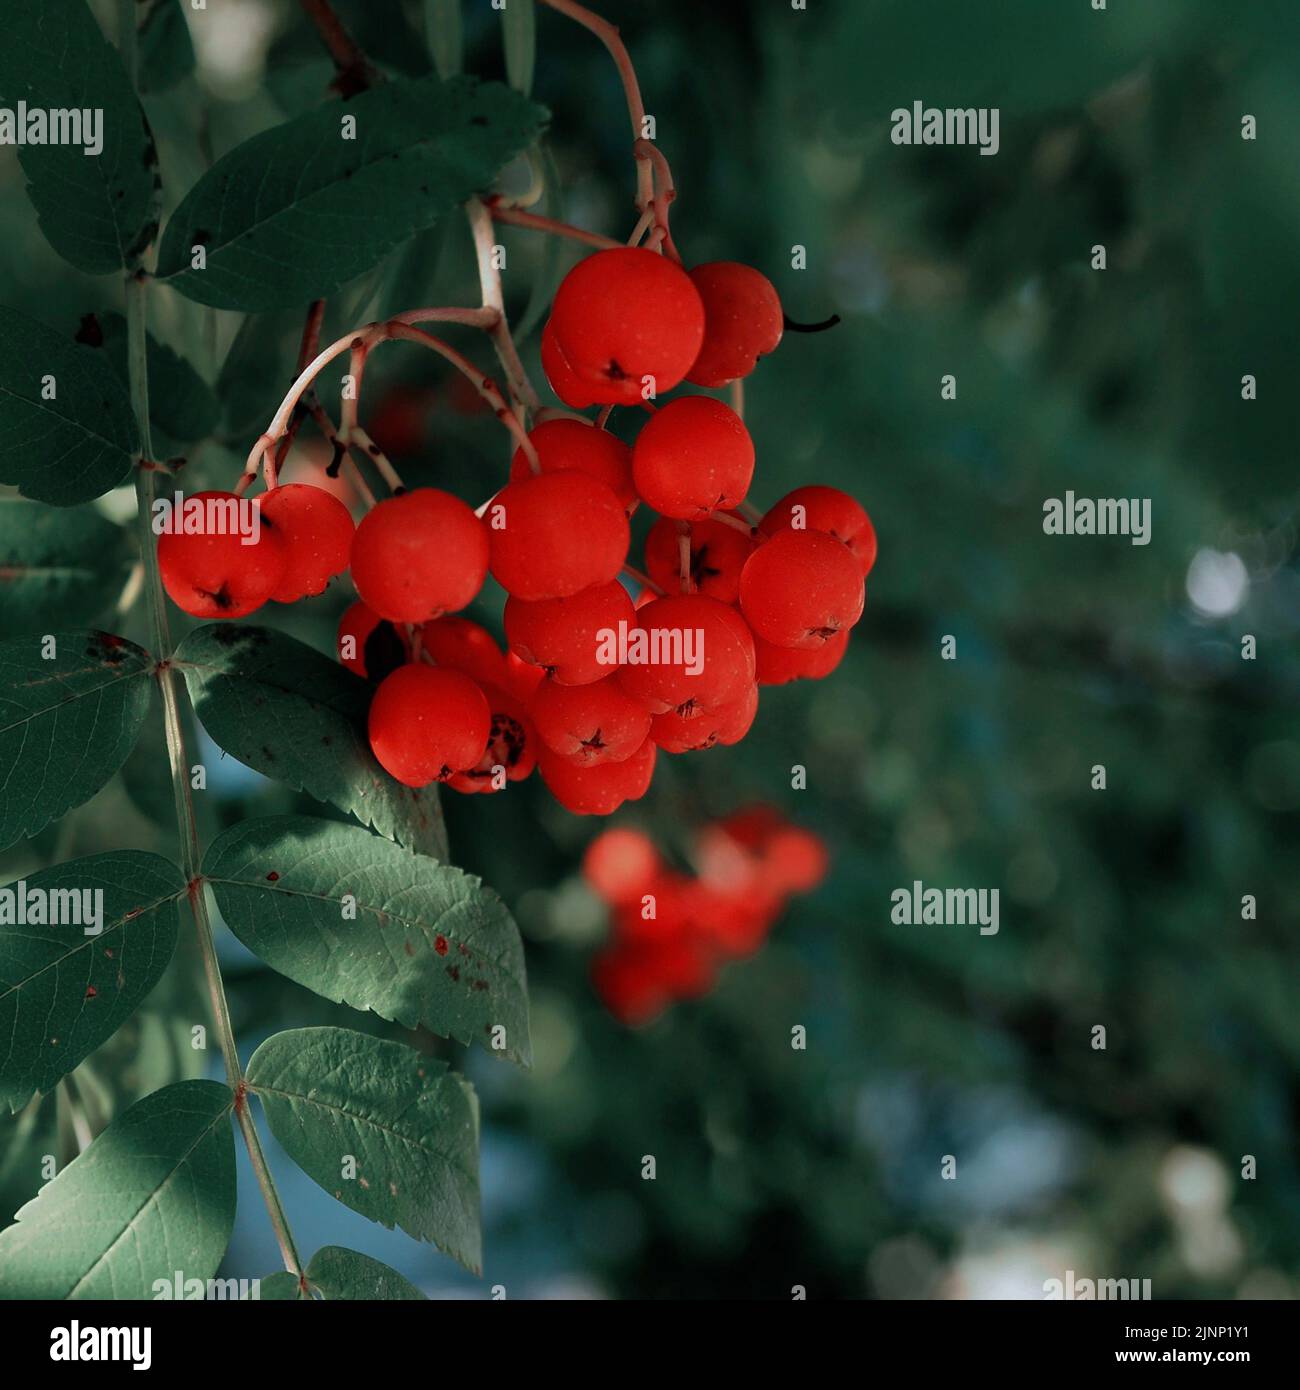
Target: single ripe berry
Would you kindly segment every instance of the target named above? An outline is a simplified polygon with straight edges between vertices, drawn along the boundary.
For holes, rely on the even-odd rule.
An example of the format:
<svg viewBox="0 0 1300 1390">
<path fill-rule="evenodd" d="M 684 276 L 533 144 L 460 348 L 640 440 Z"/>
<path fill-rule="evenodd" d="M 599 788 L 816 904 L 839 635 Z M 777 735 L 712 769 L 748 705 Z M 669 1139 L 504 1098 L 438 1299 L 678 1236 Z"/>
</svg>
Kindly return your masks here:
<svg viewBox="0 0 1300 1390">
<path fill-rule="evenodd" d="M 758 546 L 742 570 L 740 586 L 740 608 L 755 635 L 778 646 L 816 649 L 858 621 L 864 608 L 864 584 L 858 560 L 846 546 L 825 532 L 784 530 Z"/>
<path fill-rule="evenodd" d="M 373 611 L 393 622 L 419 622 L 464 608 L 479 593 L 487 572 L 489 539 L 481 522 L 463 501 L 439 489 L 421 488 L 380 502 L 365 516 L 355 531 L 351 555 L 352 579 L 361 598 Z"/>
<path fill-rule="evenodd" d="M 380 617 L 359 601 L 350 605 L 341 617 L 338 629 L 338 650 L 342 664 L 356 675 L 379 682 L 410 659 L 404 635 L 392 624 Z"/>
<path fill-rule="evenodd" d="M 686 378 L 694 384 L 713 389 L 751 374 L 760 357 L 775 350 L 783 335 L 784 319 L 781 302 L 771 282 L 757 270 L 739 263 L 722 261 L 699 265 L 688 273 L 701 297 L 705 312 L 705 331 L 702 347 Z"/>
<path fill-rule="evenodd" d="M 157 551 L 162 582 L 170 598 L 185 612 L 201 618 L 236 618 L 246 616 L 262 606 L 275 592 L 283 580 L 290 554 L 279 531 L 260 523 L 260 499 L 242 499 L 227 491 L 208 491 L 191 495 L 186 501 L 187 514 L 202 517 L 205 529 L 200 532 L 168 531 L 159 536 Z M 246 544 L 253 531 L 241 531 L 238 522 L 249 504 L 258 510 L 256 540 Z"/>
<path fill-rule="evenodd" d="M 851 628 L 843 628 L 817 649 L 799 649 L 776 646 L 754 634 L 757 681 L 760 686 L 782 685 L 798 679 L 821 679 L 832 673 L 842 661 L 848 646 Z"/>
<path fill-rule="evenodd" d="M 829 864 L 829 856 L 825 843 L 814 832 L 794 826 L 787 826 L 776 832 L 765 847 L 763 874 L 768 887 L 780 893 L 806 893 L 817 887 L 825 877 Z"/>
<path fill-rule="evenodd" d="M 629 1028 L 645 1026 L 659 1016 L 672 1001 L 670 992 L 661 980 L 654 952 L 648 948 L 638 949 L 618 944 L 606 948 L 592 958 L 590 970 L 593 987 L 610 1014 L 620 1023 Z"/>
<path fill-rule="evenodd" d="M 822 485 L 811 485 L 794 489 L 769 509 L 757 526 L 760 533 L 769 537 L 786 528 L 826 532 L 844 543 L 858 559 L 863 577 L 868 575 L 876 559 L 877 541 L 874 527 L 865 509 L 850 495 L 838 489 Z"/>
<path fill-rule="evenodd" d="M 662 751 L 676 754 L 707 749 L 718 745 L 731 746 L 741 741 L 751 729 L 758 710 L 758 686 L 753 685 L 737 700 L 685 718 L 674 710 L 654 716 L 651 727 L 651 738 Z"/>
<path fill-rule="evenodd" d="M 575 373 L 557 344 L 551 321 L 548 319 L 541 336 L 540 354 L 543 371 L 555 395 L 567 405 L 575 409 L 582 409 L 598 403 L 592 388 Z"/>
<path fill-rule="evenodd" d="M 637 404 L 643 399 L 643 380 L 650 378 L 657 396 L 680 384 L 698 355 L 704 337 L 704 310 L 699 293 L 684 270 L 670 258 L 640 247 L 603 250 L 582 260 L 565 276 L 555 296 L 550 322 L 554 348 L 590 398 L 585 404 Z"/>
<path fill-rule="evenodd" d="M 529 704 L 529 712 L 541 740 L 550 750 L 585 767 L 624 760 L 636 753 L 650 733 L 651 717 L 645 706 L 626 693 L 612 674 L 603 679 L 586 685 L 565 686 L 548 679 L 539 684 Z"/>
<path fill-rule="evenodd" d="M 636 612 L 636 625 L 628 632 L 626 660 L 617 677 L 627 691 L 656 715 L 673 709 L 685 719 L 740 699 L 756 679 L 753 640 L 741 615 L 721 602 L 698 594 L 661 597 Z"/>
<path fill-rule="evenodd" d="M 754 542 L 740 531 L 712 519 L 690 521 L 690 559 L 689 568 L 692 590 L 729 604 L 735 603 L 738 597 L 741 570 L 754 548 Z M 644 550 L 646 570 L 652 580 L 667 592 L 674 593 L 681 589 L 681 573 L 678 522 L 665 516 L 657 521 L 647 535 Z"/>
<path fill-rule="evenodd" d="M 452 774 L 446 785 L 461 793 L 491 793 L 505 789 L 503 784 L 526 779 L 536 766 L 537 736 L 523 701 L 510 691 L 491 684 L 482 684 L 481 688 L 491 710 L 491 724 L 486 748 L 478 762 L 464 772 Z"/>
<path fill-rule="evenodd" d="M 639 799 L 648 790 L 654 771 L 656 749 L 652 741 L 647 739 L 631 757 L 619 762 L 608 762 L 585 767 L 551 750 L 543 743 L 538 749 L 538 769 L 547 787 L 561 804 L 576 814 L 609 815 L 626 801 Z"/>
<path fill-rule="evenodd" d="M 475 765 L 483 754 L 489 737 L 491 721 L 488 701 L 476 683 L 460 672 L 412 663 L 398 668 L 381 683 L 371 703 L 368 725 L 370 743 L 376 759 L 395 779 L 416 788 L 444 780 Z"/>
<path fill-rule="evenodd" d="M 570 596 L 590 586 L 615 580 L 626 558 L 630 536 L 627 513 L 613 492 L 604 484 L 582 472 L 563 471 L 522 478 L 507 485 L 490 503 L 487 513 L 492 574 L 510 595 L 529 601 Z"/>
<path fill-rule="evenodd" d="M 633 477 L 638 494 L 652 508 L 664 516 L 682 519 L 700 519 L 715 510 L 734 508 L 743 500 L 753 475 L 755 454 L 752 440 L 740 416 L 728 406 L 707 396 L 684 396 L 669 402 L 655 413 L 640 432 L 633 450 Z"/>
<path fill-rule="evenodd" d="M 491 633 L 480 624 L 459 615 L 447 615 L 422 625 L 419 632 L 421 648 L 432 660 L 434 665 L 460 671 L 478 683 L 502 686 L 509 684 L 504 655 Z"/>
<path fill-rule="evenodd" d="M 525 662 L 540 667 L 560 685 L 585 685 L 610 675 L 616 662 L 607 661 L 611 636 L 616 642 L 618 631 L 629 629 L 636 619 L 632 599 L 619 581 L 613 580 L 562 598 L 527 601 L 510 596 L 504 608 L 504 629 L 512 651 Z"/>
<path fill-rule="evenodd" d="M 271 597 L 275 602 L 288 603 L 323 592 L 330 579 L 347 569 L 355 526 L 347 507 L 331 493 L 311 485 L 289 483 L 269 491 L 260 499 L 263 523 L 279 533 L 286 546 L 287 560 L 284 576 Z"/>
<path fill-rule="evenodd" d="M 583 472 L 606 484 L 627 509 L 637 500 L 631 472 L 631 452 L 628 446 L 608 431 L 577 420 L 560 418 L 546 421 L 534 428 L 528 436 L 537 453 L 541 473 L 569 470 Z M 514 480 L 530 476 L 533 470 L 521 447 L 512 458 L 510 477 Z"/>
<path fill-rule="evenodd" d="M 644 832 L 629 828 L 615 828 L 602 832 L 588 847 L 582 859 L 582 874 L 592 891 L 611 904 L 639 899 L 659 870 L 661 861 L 653 842 Z"/>
</svg>

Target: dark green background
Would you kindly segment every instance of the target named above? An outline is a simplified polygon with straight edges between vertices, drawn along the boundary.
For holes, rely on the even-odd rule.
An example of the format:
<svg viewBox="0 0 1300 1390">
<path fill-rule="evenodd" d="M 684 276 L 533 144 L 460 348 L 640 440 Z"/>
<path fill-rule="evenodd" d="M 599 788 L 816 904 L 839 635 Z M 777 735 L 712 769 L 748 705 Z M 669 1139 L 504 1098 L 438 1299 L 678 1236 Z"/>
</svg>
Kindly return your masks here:
<svg viewBox="0 0 1300 1390">
<path fill-rule="evenodd" d="M 732 1297 L 1031 1296 L 1051 1277 L 1151 1278 L 1155 1297 L 1294 1296 L 1300 1251 L 1297 840 L 1300 782 L 1295 386 L 1300 370 L 1300 182 L 1296 171 L 1300 10 L 1282 0 L 1115 0 L 1100 13 L 1083 0 L 821 0 L 715 4 L 605 3 L 626 36 L 679 189 L 672 228 L 687 262 L 736 257 L 769 274 L 793 318 L 844 317 L 832 333 L 789 337 L 746 384 L 760 507 L 802 482 L 831 482 L 864 501 L 881 538 L 865 615 L 830 681 L 765 691 L 755 730 L 742 746 L 662 762 L 649 797 L 620 814 L 679 855 L 695 825 L 757 798 L 823 834 L 834 855 L 828 882 L 791 906 L 760 956 L 727 970 L 715 994 L 632 1034 L 602 1012 L 585 973 L 604 926 L 575 869 L 598 824 L 566 815 L 533 783 L 496 798 L 445 797 L 454 858 L 504 893 L 526 934 L 537 1065 L 531 1076 L 422 1038 L 470 1070 L 483 1102 L 485 1282 L 341 1209 L 276 1155 L 300 1248 L 340 1243 L 380 1256 L 432 1292 Z M 216 81 L 202 43 L 200 72 L 147 99 L 171 207 L 213 155 L 327 96 L 330 66 L 296 7 L 280 3 L 242 71 Z M 552 108 L 550 213 L 624 237 L 632 220 L 626 116 L 612 66 L 592 36 L 543 9 L 534 95 Z M 261 321 L 226 360 L 239 318 L 155 294 L 154 329 L 222 389 L 218 434 L 189 451 L 189 478 L 227 487 L 291 375 L 301 315 Z M 83 313 L 114 308 L 115 287 L 73 273 L 42 242 L 12 151 L 0 151 L 0 300 L 71 334 Z M 480 502 L 503 478 L 505 446 L 492 423 L 455 412 L 433 356 L 390 345 L 373 360 L 367 400 L 395 381 L 438 388 L 425 442 L 402 471 Z M 0 858 L 5 880 L 43 864 L 122 845 L 171 849 L 165 764 L 149 747 L 107 791 L 60 826 Z M 327 331 L 417 303 L 474 302 L 468 233 L 457 218 L 330 303 Z M 228 969 L 243 1051 L 280 1026 L 355 1021 L 230 948 Z M 204 1017 L 180 982 L 184 951 L 150 1018 L 100 1060 L 108 1106 L 172 1075 L 166 1021 Z M 888 113 L 912 103 L 1001 108 L 1001 152 L 893 146 Z M 890 924 L 890 891 L 914 881 L 1001 890 L 1001 932 Z M 1152 543 L 1043 535 L 1042 503 L 1065 494 L 1151 499 Z M 393 72 L 425 71 L 418 5 L 338 2 L 373 59 Z M 536 318 L 575 250 L 506 228 L 508 304 L 515 322 Z M 209 745 L 205 829 L 298 804 L 286 790 L 245 778 Z M 1200 551 L 1236 554 L 1250 581 L 1233 612 L 1208 616 L 1189 601 L 1188 566 Z M 276 1254 L 247 1172 L 227 1275 L 271 1274 Z M 0 1173 L 6 1215 L 38 1185 L 31 1158 L 59 1141 L 52 1098 Z M 466 1 L 469 70 L 502 75 L 498 20 L 484 0 Z M 342 591 L 274 619 L 328 651 Z M 475 614 L 499 626 L 499 594 L 486 593 Z M 792 1025 L 807 1026 L 808 1051 L 790 1049 Z M 807 766 L 808 790 L 791 791 L 792 765 Z M 1109 269 L 1089 269 L 1093 245 L 1106 245 Z"/>
</svg>

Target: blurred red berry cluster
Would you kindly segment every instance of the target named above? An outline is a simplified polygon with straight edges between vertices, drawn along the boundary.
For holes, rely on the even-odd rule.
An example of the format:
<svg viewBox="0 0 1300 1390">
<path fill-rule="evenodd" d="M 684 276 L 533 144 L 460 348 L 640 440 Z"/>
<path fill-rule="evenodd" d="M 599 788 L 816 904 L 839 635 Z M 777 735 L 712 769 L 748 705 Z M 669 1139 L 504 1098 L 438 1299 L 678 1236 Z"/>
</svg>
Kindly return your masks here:
<svg viewBox="0 0 1300 1390">
<path fill-rule="evenodd" d="M 590 888 L 610 906 L 611 940 L 592 962 L 593 985 L 612 1014 L 627 1026 L 645 1025 L 676 1000 L 702 997 L 713 987 L 721 964 L 753 953 L 760 947 L 791 896 L 812 891 L 825 877 L 829 858 L 824 842 L 814 832 L 792 825 L 773 807 L 756 805 L 704 826 L 694 835 L 691 856 L 697 872 L 688 874 L 667 865 L 646 833 L 627 827 L 602 832 L 588 847 L 581 870 Z"/>
</svg>

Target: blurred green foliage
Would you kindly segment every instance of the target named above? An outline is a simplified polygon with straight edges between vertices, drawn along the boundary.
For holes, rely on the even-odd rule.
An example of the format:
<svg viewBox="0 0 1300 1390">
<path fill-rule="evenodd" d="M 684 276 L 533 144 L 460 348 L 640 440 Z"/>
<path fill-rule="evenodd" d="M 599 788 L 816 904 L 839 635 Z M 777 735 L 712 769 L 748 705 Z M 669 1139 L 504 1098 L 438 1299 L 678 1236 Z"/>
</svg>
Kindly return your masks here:
<svg viewBox="0 0 1300 1390">
<path fill-rule="evenodd" d="M 1297 831 L 1300 797 L 1297 529 L 1292 386 L 1300 371 L 1300 185 L 1295 176 L 1300 10 L 1284 0 L 1045 4 L 1038 0 L 809 0 L 808 6 L 596 3 L 622 27 L 679 188 L 672 229 L 687 261 L 736 257 L 769 274 L 794 319 L 844 318 L 834 332 L 788 339 L 745 385 L 760 507 L 805 481 L 843 486 L 868 506 L 881 539 L 864 618 L 830 681 L 765 691 L 755 731 L 740 747 L 666 759 L 646 801 L 619 814 L 680 855 L 691 826 L 759 799 L 824 835 L 835 857 L 828 883 L 794 904 L 760 956 L 728 969 L 716 993 L 632 1034 L 602 1012 L 585 975 L 603 923 L 576 870 L 596 825 L 568 816 L 532 782 L 496 798 L 445 797 L 453 860 L 492 882 L 516 912 L 527 941 L 537 1065 L 531 1077 L 422 1039 L 470 1070 L 483 1099 L 486 1279 L 519 1294 L 583 1290 L 633 1296 L 956 1296 L 1031 1295 L 1062 1273 L 1152 1278 L 1156 1297 L 1295 1295 L 1300 1243 Z M 244 137 L 328 97 L 329 64 L 296 7 L 283 3 L 232 77 L 193 18 L 199 67 L 145 100 L 159 137 L 168 208 L 210 161 Z M 614 69 L 593 37 L 550 11 L 538 14 L 535 96 L 552 109 L 545 211 L 616 236 L 629 230 L 634 176 Z M 293 372 L 301 315 L 250 321 L 157 294 L 154 332 L 219 387 L 223 423 L 188 455 L 188 485 L 227 485 Z M 479 502 L 503 475 L 506 447 L 489 419 L 455 410 L 433 357 L 389 345 L 373 360 L 367 392 L 400 383 L 437 389 L 424 447 L 399 461 L 409 482 L 435 481 Z M 42 242 L 11 151 L 0 154 L 0 300 L 71 334 L 84 314 L 116 309 L 117 287 L 73 274 Z M 2 857 L 5 880 L 42 863 L 126 844 L 170 849 L 164 767 L 156 752 L 59 827 Z M 471 303 L 476 292 L 468 233 L 448 222 L 329 302 L 326 333 L 414 303 Z M 250 1042 L 279 1026 L 340 1021 L 340 1011 L 232 954 L 235 1021 Z M 1043 535 L 1042 502 L 1067 491 L 1152 499 L 1152 542 Z M 890 109 L 913 103 L 1001 108 L 1001 152 L 891 144 Z M 1001 931 L 892 925 L 890 891 L 913 882 L 1001 890 Z M 340 0 L 336 8 L 379 65 L 426 72 L 419 4 Z M 518 322 L 579 251 L 506 228 L 508 309 Z M 311 807 L 279 786 L 227 778 L 203 803 L 207 834 L 244 816 Z M 247 1191 L 227 1273 L 269 1274 L 275 1260 Z M 465 6 L 467 68 L 503 75 L 497 17 L 477 2 Z M 342 1214 L 312 1188 L 289 1202 L 307 1249 L 337 1238 Z M 324 651 L 347 595 L 275 616 Z M 433 1252 L 394 1253 L 347 1236 L 429 1289 L 455 1283 Z M 12 1160 L 0 1175 L 8 1211 L 38 1179 Z M 472 613 L 500 632 L 498 593 Z M 1219 582 L 1188 590 L 1195 556 Z"/>
</svg>

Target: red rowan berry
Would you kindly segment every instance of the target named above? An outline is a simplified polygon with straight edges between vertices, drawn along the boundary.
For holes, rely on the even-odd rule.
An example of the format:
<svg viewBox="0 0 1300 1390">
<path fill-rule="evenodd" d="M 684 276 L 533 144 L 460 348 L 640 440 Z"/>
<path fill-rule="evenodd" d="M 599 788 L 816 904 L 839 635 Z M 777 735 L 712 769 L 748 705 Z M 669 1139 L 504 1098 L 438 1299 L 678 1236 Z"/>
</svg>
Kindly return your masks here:
<svg viewBox="0 0 1300 1390">
<path fill-rule="evenodd" d="M 658 410 L 641 430 L 633 449 L 633 476 L 637 492 L 647 504 L 662 515 L 682 519 L 700 519 L 715 510 L 733 508 L 742 501 L 748 489 L 754 470 L 754 447 L 748 431 L 737 413 L 722 402 L 703 396 L 678 397 Z"/>
<path fill-rule="evenodd" d="M 672 595 L 657 599 L 636 612 L 636 625 L 628 633 L 627 664 L 621 667 L 617 676 L 625 689 L 656 715 L 673 709 L 684 718 L 739 700 L 755 681 L 754 646 L 749 631 L 739 613 L 718 601 L 701 595 Z"/>
<path fill-rule="evenodd" d="M 751 729 L 758 710 L 758 687 L 754 684 L 737 700 L 685 718 L 673 710 L 653 717 L 650 736 L 662 751 L 676 754 L 707 749 L 716 745 L 731 746 L 741 741 Z"/>
<path fill-rule="evenodd" d="M 369 740 L 376 759 L 397 781 L 418 788 L 448 778 L 477 764 L 487 745 L 491 724 L 489 703 L 478 685 L 461 672 L 411 663 L 397 669 L 381 683 L 371 703 L 368 720 Z"/>
<path fill-rule="evenodd" d="M 288 603 L 323 592 L 330 579 L 347 569 L 355 526 L 347 507 L 328 491 L 308 485 L 291 483 L 278 486 L 260 498 L 263 523 L 279 533 L 286 546 L 287 562 L 284 576 L 271 597 L 275 602 Z"/>
<path fill-rule="evenodd" d="M 546 421 L 531 430 L 528 437 L 536 450 L 541 473 L 571 470 L 586 473 L 609 486 L 625 508 L 630 508 L 636 499 L 631 470 L 631 452 L 627 445 L 608 431 L 582 421 L 561 418 Z M 517 449 L 512 459 L 510 476 L 513 481 L 531 475 L 531 465 L 522 449 Z"/>
<path fill-rule="evenodd" d="M 711 519 L 690 522 L 690 576 L 694 591 L 728 604 L 734 604 L 738 598 L 740 572 L 755 546 L 752 540 L 733 528 Z M 650 578 L 668 593 L 681 590 L 678 522 L 665 516 L 655 523 L 647 535 L 644 550 L 646 570 Z"/>
<path fill-rule="evenodd" d="M 860 619 L 864 602 L 864 584 L 858 560 L 844 544 L 824 532 L 783 530 L 757 547 L 742 571 L 740 585 L 740 608 L 754 634 L 778 646 L 815 649 Z"/>
<path fill-rule="evenodd" d="M 798 679 L 822 679 L 835 670 L 843 659 L 848 645 L 851 629 L 843 628 L 817 649 L 799 649 L 776 646 L 755 634 L 756 668 L 758 685 L 763 686 L 782 685 Z"/>
<path fill-rule="evenodd" d="M 701 349 L 686 378 L 694 384 L 713 389 L 749 375 L 755 368 L 758 358 L 774 350 L 782 339 L 784 320 L 780 299 L 770 281 L 758 271 L 741 263 L 723 261 L 701 264 L 688 273 L 701 296 L 705 313 L 705 331 Z"/>
<path fill-rule="evenodd" d="M 355 674 L 378 682 L 410 659 L 404 634 L 358 601 L 350 605 L 341 617 L 338 628 L 338 649 L 342 664 Z"/>
<path fill-rule="evenodd" d="M 763 878 L 772 889 L 784 894 L 810 892 L 824 880 L 829 864 L 829 855 L 824 842 L 814 832 L 794 826 L 786 826 L 777 831 L 765 846 L 763 854 Z"/>
<path fill-rule="evenodd" d="M 781 530 L 790 528 L 826 532 L 843 542 L 858 559 L 864 579 L 870 571 L 876 559 L 877 541 L 873 525 L 865 509 L 847 493 L 829 486 L 811 485 L 795 489 L 779 500 L 758 523 L 759 532 L 770 538 Z M 795 507 L 802 507 L 801 526 L 794 528 Z"/>
<path fill-rule="evenodd" d="M 584 473 L 570 470 L 525 477 L 509 484 L 496 495 L 488 508 L 491 573 L 510 595 L 529 601 L 567 597 L 589 587 L 616 579 L 626 558 L 630 535 L 627 513 L 609 487 Z"/>
<path fill-rule="evenodd" d="M 481 685 L 505 686 L 509 682 L 504 656 L 496 640 L 488 630 L 476 622 L 459 615 L 447 615 L 423 624 L 419 631 L 421 649 L 432 659 L 434 665 L 460 671 Z"/>
<path fill-rule="evenodd" d="M 506 656 L 506 678 L 505 682 L 507 690 L 526 704 L 539 683 L 547 676 L 542 667 L 530 663 L 522 659 L 514 651 L 507 651 Z"/>
<path fill-rule="evenodd" d="M 499 770 L 503 771 L 506 783 L 527 779 L 536 765 L 537 736 L 523 701 L 507 689 L 490 684 L 481 684 L 491 712 L 490 730 L 486 749 L 478 762 L 464 772 L 452 774 L 446 785 L 461 793 L 492 793 L 502 789 Z"/>
<path fill-rule="evenodd" d="M 660 857 L 651 839 L 643 832 L 629 828 L 615 828 L 601 833 L 587 848 L 582 861 L 582 873 L 588 884 L 595 893 L 609 903 L 619 903 L 639 899 L 647 889 L 660 867 Z"/>
<path fill-rule="evenodd" d="M 183 611 L 201 618 L 236 618 L 246 616 L 262 606 L 282 583 L 289 560 L 289 550 L 277 529 L 259 524 L 256 542 L 245 544 L 247 537 L 236 529 L 198 533 L 168 531 L 159 536 L 157 552 L 162 582 L 169 596 Z M 240 499 L 226 491 L 205 491 L 189 496 L 186 506 L 220 502 L 230 507 L 244 501 L 260 509 L 260 499 Z"/>
<path fill-rule="evenodd" d="M 569 271 L 556 292 L 550 321 L 558 353 L 591 395 L 590 403 L 637 404 L 642 400 L 643 378 L 653 378 L 655 394 L 663 394 L 680 383 L 699 354 L 704 334 L 704 309 L 699 293 L 684 270 L 670 258 L 640 247 L 603 250 L 582 260 Z"/>
<path fill-rule="evenodd" d="M 482 588 L 488 565 L 488 537 L 481 522 L 463 501 L 436 488 L 422 488 L 379 502 L 361 521 L 354 536 L 351 556 L 352 578 L 360 596 L 372 610 L 393 622 L 419 622 L 464 608 Z"/>
<path fill-rule="evenodd" d="M 626 1027 L 644 1026 L 661 1014 L 671 1001 L 670 994 L 661 981 L 648 949 L 635 949 L 620 944 L 605 949 L 594 957 L 590 967 L 593 987 L 612 1016 Z"/>
<path fill-rule="evenodd" d="M 582 409 L 598 403 L 597 396 L 585 381 L 581 379 L 569 364 L 557 343 L 551 321 L 548 319 L 541 336 L 540 355 L 543 371 L 555 395 L 567 405 L 575 409 Z"/>
<path fill-rule="evenodd" d="M 650 733 L 651 716 L 642 704 L 626 693 L 611 674 L 604 679 L 585 685 L 561 685 L 549 679 L 539 684 L 529 704 L 529 712 L 541 741 L 552 751 L 585 767 L 622 761 L 636 753 Z"/>
<path fill-rule="evenodd" d="M 601 662 L 601 631 L 618 632 L 621 623 L 630 628 L 636 619 L 632 601 L 619 580 L 592 586 L 568 597 L 529 602 L 511 596 L 503 609 L 505 632 L 511 648 L 522 660 L 542 668 L 559 684 L 576 686 L 598 681 L 612 673 L 610 664 Z"/>
<path fill-rule="evenodd" d="M 647 791 L 653 775 L 656 752 L 655 745 L 647 738 L 640 748 L 627 759 L 584 767 L 550 749 L 542 742 L 538 748 L 538 769 L 547 787 L 561 804 L 576 814 L 609 815 L 626 801 L 639 799 Z"/>
</svg>

